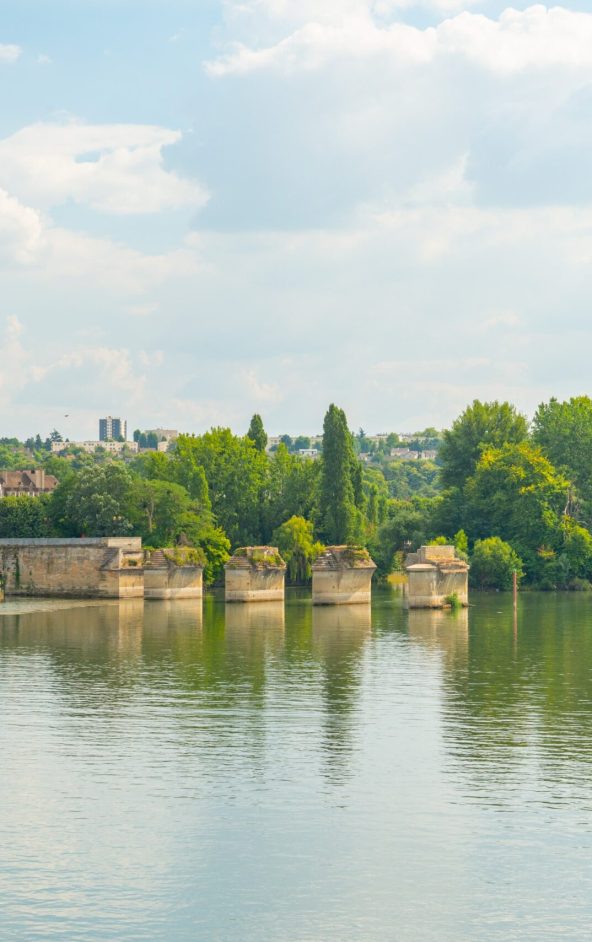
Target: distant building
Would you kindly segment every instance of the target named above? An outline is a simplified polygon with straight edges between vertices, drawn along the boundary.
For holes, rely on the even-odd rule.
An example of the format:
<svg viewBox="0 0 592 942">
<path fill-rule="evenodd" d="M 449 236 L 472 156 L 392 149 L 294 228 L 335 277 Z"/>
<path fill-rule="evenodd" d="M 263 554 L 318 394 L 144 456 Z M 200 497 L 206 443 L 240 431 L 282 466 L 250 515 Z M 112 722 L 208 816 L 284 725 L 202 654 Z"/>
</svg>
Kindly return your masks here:
<svg viewBox="0 0 592 942">
<path fill-rule="evenodd" d="M 406 448 L 392 448 L 390 451 L 390 457 L 399 460 L 418 460 L 419 456 L 419 452 Z"/>
<path fill-rule="evenodd" d="M 99 439 L 101 442 L 127 440 L 127 421 L 118 417 L 107 416 L 107 417 L 99 419 Z"/>
<path fill-rule="evenodd" d="M 429 450 L 425 450 L 420 453 L 420 459 L 433 461 L 436 460 L 438 453 L 434 448 Z"/>
<path fill-rule="evenodd" d="M 56 442 L 51 442 L 51 449 L 53 453 L 60 453 L 69 449 L 74 448 L 82 450 L 88 453 L 94 453 L 97 449 L 101 448 L 112 454 L 118 454 L 125 450 L 136 453 L 138 452 L 138 445 L 136 442 L 100 440 L 91 440 L 87 441 L 78 441 Z"/>
<path fill-rule="evenodd" d="M 301 457 L 306 457 L 316 459 L 319 455 L 319 451 L 315 448 L 304 448 L 298 450 L 297 454 Z"/>
<path fill-rule="evenodd" d="M 48 474 L 42 469 L 35 469 L 31 470 L 14 470 L 0 471 L 0 498 L 11 496 L 25 495 L 34 497 L 44 493 L 51 493 L 57 486 L 58 482 L 55 476 Z"/>
<path fill-rule="evenodd" d="M 145 433 L 147 435 L 155 435 L 157 439 L 158 443 L 175 441 L 178 437 L 179 433 L 178 430 L 161 428 L 147 429 Z"/>
</svg>

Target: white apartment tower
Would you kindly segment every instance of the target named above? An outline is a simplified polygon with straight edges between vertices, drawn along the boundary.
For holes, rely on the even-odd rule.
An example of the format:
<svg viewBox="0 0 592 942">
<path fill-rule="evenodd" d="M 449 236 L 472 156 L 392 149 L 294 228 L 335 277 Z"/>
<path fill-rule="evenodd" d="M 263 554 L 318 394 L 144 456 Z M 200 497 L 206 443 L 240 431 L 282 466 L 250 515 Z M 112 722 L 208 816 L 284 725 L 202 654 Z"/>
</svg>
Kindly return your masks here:
<svg viewBox="0 0 592 942">
<path fill-rule="evenodd" d="M 116 417 L 107 416 L 107 417 L 99 419 L 99 441 L 119 441 L 120 439 L 127 440 L 127 420 Z"/>
</svg>

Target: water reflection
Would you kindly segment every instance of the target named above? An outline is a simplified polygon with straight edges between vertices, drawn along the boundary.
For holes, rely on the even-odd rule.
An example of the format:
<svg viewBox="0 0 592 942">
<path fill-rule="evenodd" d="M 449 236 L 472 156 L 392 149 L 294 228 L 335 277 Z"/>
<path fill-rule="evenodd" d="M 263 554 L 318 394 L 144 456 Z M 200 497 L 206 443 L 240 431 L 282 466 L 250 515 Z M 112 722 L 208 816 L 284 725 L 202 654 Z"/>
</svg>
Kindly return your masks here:
<svg viewBox="0 0 592 942">
<path fill-rule="evenodd" d="M 434 652 L 441 652 L 444 656 L 445 663 L 448 669 L 465 667 L 467 662 L 469 643 L 469 611 L 466 607 L 455 612 L 446 610 L 412 609 L 408 610 L 408 633 L 410 638 Z"/>
<path fill-rule="evenodd" d="M 314 656 L 320 661 L 323 670 L 322 681 L 326 715 L 324 730 L 325 774 L 330 783 L 339 784 L 346 782 L 351 772 L 351 757 L 357 745 L 357 721 L 355 711 L 362 675 L 362 662 L 363 652 L 371 633 L 371 609 L 369 605 L 314 606 L 312 614 L 312 643 Z"/>
<path fill-rule="evenodd" d="M 283 601 L 270 601 L 268 602 L 231 603 L 225 604 L 225 613 L 226 631 L 238 637 L 249 635 L 261 635 L 266 632 L 270 632 L 277 637 L 283 633 L 285 626 L 285 607 Z"/>
<path fill-rule="evenodd" d="M 510 595 L 481 596 L 478 612 L 471 619 L 470 643 L 466 663 L 448 661 L 444 679 L 444 711 L 446 735 L 456 775 L 469 776 L 474 788 L 494 804 L 512 804 L 526 777 L 547 778 L 551 789 L 543 789 L 547 801 L 561 800 L 563 777 L 577 775 L 573 763 L 592 763 L 592 633 L 590 602 L 571 596 L 525 594 L 520 600 L 518 612 L 514 613 Z"/>
<path fill-rule="evenodd" d="M 322 938 L 324 942 L 382 942 L 396 932 L 402 942 L 437 938 L 443 942 L 587 938 L 592 890 L 588 864 L 592 848 L 592 602 L 586 596 L 523 596 L 515 627 L 511 597 L 478 595 L 468 612 L 405 611 L 392 593 L 376 594 L 373 606 L 311 607 L 310 598 L 290 595 L 283 605 L 227 605 L 217 599 L 67 606 L 43 604 L 28 614 L 17 606 L 0 617 L 1 807 L 0 936 L 23 942 L 135 942 L 172 937 L 177 942 L 236 938 L 249 942 Z"/>
</svg>

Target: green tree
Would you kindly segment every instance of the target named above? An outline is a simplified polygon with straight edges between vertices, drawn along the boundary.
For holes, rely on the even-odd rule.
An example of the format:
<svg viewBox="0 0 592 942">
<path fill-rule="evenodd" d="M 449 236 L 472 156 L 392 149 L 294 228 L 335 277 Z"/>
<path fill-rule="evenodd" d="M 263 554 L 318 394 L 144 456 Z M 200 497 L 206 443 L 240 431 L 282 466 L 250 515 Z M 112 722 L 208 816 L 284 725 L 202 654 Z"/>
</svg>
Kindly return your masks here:
<svg viewBox="0 0 592 942">
<path fill-rule="evenodd" d="M 510 544 L 497 537 L 492 537 L 476 541 L 471 559 L 470 579 L 471 584 L 482 589 L 491 589 L 508 590 L 512 588 L 513 582 L 513 573 L 516 572 L 518 583 L 524 576 L 522 561 Z"/>
<path fill-rule="evenodd" d="M 376 537 L 370 541 L 370 553 L 376 563 L 379 577 L 388 575 L 402 559 L 405 552 L 415 549 L 419 546 L 428 542 L 435 532 L 433 526 L 434 500 L 417 498 L 412 501 L 389 500 L 387 507 L 387 517 L 379 528 Z"/>
<path fill-rule="evenodd" d="M 134 483 L 134 504 L 137 509 L 140 532 L 146 544 L 153 546 L 170 546 L 175 545 L 187 528 L 187 515 L 192 514 L 198 524 L 204 523 L 199 516 L 198 510 L 185 488 L 178 484 L 166 481 L 137 479 Z"/>
<path fill-rule="evenodd" d="M 0 499 L 0 538 L 22 538 L 33 539 L 51 536 L 52 528 L 49 512 L 50 495 L 41 495 L 35 498 L 25 495 L 10 496 Z"/>
<path fill-rule="evenodd" d="M 287 571 L 288 581 L 294 584 L 302 584 L 310 580 L 312 573 L 312 563 L 322 550 L 322 544 L 314 540 L 312 523 L 299 516 L 293 516 L 276 529 L 273 534 L 273 544 L 277 546 L 281 555 L 287 564 Z"/>
<path fill-rule="evenodd" d="M 247 436 L 253 443 L 258 451 L 265 452 L 268 440 L 268 437 L 265 431 L 262 419 L 259 414 L 254 414 L 251 420 Z"/>
<path fill-rule="evenodd" d="M 472 539 L 497 536 L 510 543 L 524 560 L 529 575 L 534 576 L 537 569 L 537 553 L 542 548 L 556 549 L 562 542 L 561 524 L 570 484 L 536 448 L 524 441 L 520 444 L 508 444 L 499 449 L 491 448 L 483 452 L 474 475 L 467 483 L 464 491 L 466 528 Z"/>
<path fill-rule="evenodd" d="M 359 535 L 361 523 L 360 514 L 356 504 L 356 492 L 361 493 L 358 474 L 359 463 L 355 455 L 352 438 L 344 411 L 331 403 L 325 416 L 323 430 L 323 451 L 319 503 L 319 513 L 320 531 L 326 542 L 333 544 L 342 544 L 355 542 Z"/>
<path fill-rule="evenodd" d="M 469 548 L 467 535 L 463 529 L 460 529 L 454 534 L 453 541 L 457 555 L 464 559 L 468 559 Z"/>
<path fill-rule="evenodd" d="M 317 496 L 320 467 L 319 461 L 298 457 L 289 453 L 284 443 L 280 443 L 276 451 L 269 459 L 263 494 L 260 503 L 262 530 L 262 541 L 267 544 L 275 528 L 292 516 L 313 518 Z"/>
<path fill-rule="evenodd" d="M 268 459 L 264 453 L 259 452 L 250 438 L 236 436 L 228 429 L 216 428 L 200 436 L 179 436 L 173 458 L 176 468 L 177 480 L 185 486 L 193 498 L 199 499 L 197 492 L 206 480 L 212 509 L 216 521 L 226 533 L 233 546 L 242 546 L 256 544 L 262 540 L 261 501 L 267 479 L 268 469 Z"/>
<path fill-rule="evenodd" d="M 579 396 L 563 402 L 553 398 L 547 403 L 542 403 L 538 408 L 533 420 L 532 438 L 535 444 L 539 446 L 548 459 L 570 479 L 576 486 L 581 502 L 573 507 L 575 514 L 589 526 L 592 522 L 592 400 L 587 396 Z"/>
<path fill-rule="evenodd" d="M 129 470 L 120 462 L 112 462 L 104 465 L 86 467 L 60 484 L 54 493 L 55 505 L 51 511 L 61 513 L 58 524 L 65 535 L 80 536 L 114 536 L 130 534 L 134 530 L 133 521 L 137 512 L 133 498 L 133 479 Z"/>
<path fill-rule="evenodd" d="M 490 447 L 499 448 L 507 444 L 517 444 L 527 439 L 528 428 L 526 420 L 511 404 L 495 402 L 485 403 L 475 400 L 455 421 L 450 429 L 445 431 L 438 455 L 441 466 L 441 475 L 443 486 L 461 488 L 474 471 L 484 449 Z"/>
</svg>

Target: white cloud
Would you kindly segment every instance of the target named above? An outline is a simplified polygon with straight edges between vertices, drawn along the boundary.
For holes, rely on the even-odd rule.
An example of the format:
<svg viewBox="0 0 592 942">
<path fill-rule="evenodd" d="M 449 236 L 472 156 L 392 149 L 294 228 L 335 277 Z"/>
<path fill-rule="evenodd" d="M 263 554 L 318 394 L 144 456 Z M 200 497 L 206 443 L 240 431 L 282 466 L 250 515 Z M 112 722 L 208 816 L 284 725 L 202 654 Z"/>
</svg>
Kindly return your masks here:
<svg viewBox="0 0 592 942">
<path fill-rule="evenodd" d="M 2 364 L 0 371 L 0 405 L 4 408 L 8 407 L 14 395 L 24 384 L 28 375 L 28 355 L 22 342 L 23 325 L 15 315 L 8 315 L 5 319 L 4 333 L 0 340 L 0 356 Z"/>
<path fill-rule="evenodd" d="M 41 216 L 33 209 L 24 205 L 0 188 L 0 268 L 10 263 L 27 264 L 33 259 L 40 246 L 43 227 Z"/>
<path fill-rule="evenodd" d="M 21 56 L 22 50 L 20 46 L 13 44 L 4 44 L 0 43 L 0 63 L 13 63 Z"/>
<path fill-rule="evenodd" d="M 258 377 L 257 372 L 253 369 L 243 370 L 242 375 L 245 386 L 249 396 L 253 400 L 257 402 L 278 402 L 282 400 L 283 396 L 280 388 L 276 384 L 263 381 Z"/>
<path fill-rule="evenodd" d="M 27 126 L 11 136 L 0 141 L 0 185 L 18 198 L 39 208 L 48 209 L 70 201 L 86 205 L 101 212 L 119 215 L 154 213 L 182 207 L 202 207 L 209 195 L 197 182 L 183 179 L 163 166 L 163 149 L 180 141 L 182 136 L 180 132 L 153 126 L 125 124 L 91 125 L 72 122 L 68 124 L 38 124 Z"/>
<path fill-rule="evenodd" d="M 525 70 L 560 68 L 572 73 L 592 74 L 592 15 L 557 7 L 548 9 L 540 4 L 521 11 L 509 8 L 502 12 L 497 20 L 465 11 L 442 22 L 436 27 L 419 28 L 401 23 L 381 24 L 364 10 L 354 10 L 350 16 L 334 15 L 326 19 L 313 18 L 278 42 L 260 49 L 239 43 L 234 44 L 226 55 L 205 64 L 208 73 L 215 76 L 273 70 L 289 73 L 299 70 L 316 70 L 338 59 L 360 60 L 380 56 L 396 67 L 425 64 L 440 58 L 462 58 L 496 74 L 514 74 Z"/>
</svg>

